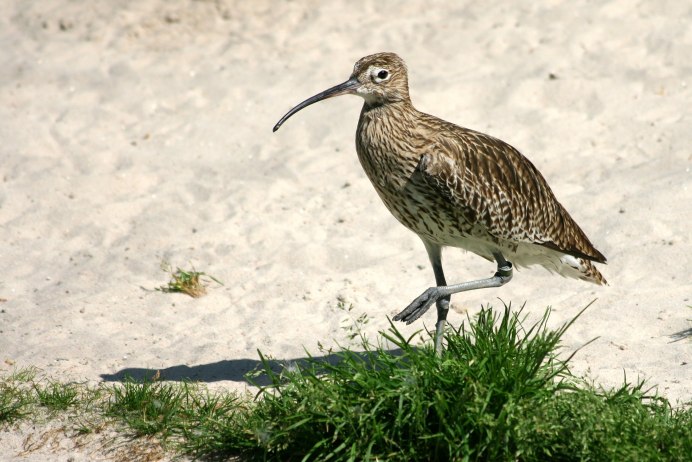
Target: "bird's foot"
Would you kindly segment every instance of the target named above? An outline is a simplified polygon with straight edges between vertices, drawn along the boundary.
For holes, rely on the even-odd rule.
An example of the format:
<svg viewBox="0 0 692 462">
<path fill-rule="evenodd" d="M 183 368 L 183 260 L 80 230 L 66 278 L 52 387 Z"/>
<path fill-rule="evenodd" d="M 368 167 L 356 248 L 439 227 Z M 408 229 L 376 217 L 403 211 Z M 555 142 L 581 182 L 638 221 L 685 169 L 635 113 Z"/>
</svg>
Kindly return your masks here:
<svg viewBox="0 0 692 462">
<path fill-rule="evenodd" d="M 439 287 L 431 287 L 418 297 L 402 311 L 393 318 L 396 321 L 402 321 L 408 324 L 410 324 L 420 318 L 435 303 L 442 298 L 450 295 L 442 292 Z"/>
</svg>

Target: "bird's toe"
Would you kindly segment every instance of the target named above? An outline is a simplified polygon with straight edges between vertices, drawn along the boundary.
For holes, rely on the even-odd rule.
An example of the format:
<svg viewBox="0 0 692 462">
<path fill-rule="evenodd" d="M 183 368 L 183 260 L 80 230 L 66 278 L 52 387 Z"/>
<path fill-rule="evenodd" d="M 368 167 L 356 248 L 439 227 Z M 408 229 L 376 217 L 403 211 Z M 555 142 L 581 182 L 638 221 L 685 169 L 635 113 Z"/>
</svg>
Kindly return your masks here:
<svg viewBox="0 0 692 462">
<path fill-rule="evenodd" d="M 437 288 L 430 288 L 418 297 L 401 312 L 393 318 L 396 321 L 402 321 L 407 324 L 411 324 L 422 316 L 439 298 Z"/>
</svg>

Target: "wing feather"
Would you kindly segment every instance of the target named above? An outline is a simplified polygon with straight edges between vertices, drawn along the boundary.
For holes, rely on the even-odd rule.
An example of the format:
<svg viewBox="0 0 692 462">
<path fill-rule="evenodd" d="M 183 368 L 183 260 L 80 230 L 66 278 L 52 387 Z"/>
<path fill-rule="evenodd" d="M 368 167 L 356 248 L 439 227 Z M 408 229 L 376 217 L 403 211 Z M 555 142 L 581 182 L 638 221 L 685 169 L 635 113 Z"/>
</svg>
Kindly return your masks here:
<svg viewBox="0 0 692 462">
<path fill-rule="evenodd" d="M 602 263 L 607 259 L 594 247 L 585 234 L 555 197 L 547 182 L 533 164 L 516 149 L 503 141 L 481 133 L 455 126 L 437 119 L 436 125 L 442 122 L 447 125 L 446 129 L 438 134 L 421 160 L 418 168 L 427 184 L 448 201 L 464 220 L 471 224 L 480 226 L 488 233 L 496 238 L 518 242 L 542 245 L 578 257 Z"/>
</svg>

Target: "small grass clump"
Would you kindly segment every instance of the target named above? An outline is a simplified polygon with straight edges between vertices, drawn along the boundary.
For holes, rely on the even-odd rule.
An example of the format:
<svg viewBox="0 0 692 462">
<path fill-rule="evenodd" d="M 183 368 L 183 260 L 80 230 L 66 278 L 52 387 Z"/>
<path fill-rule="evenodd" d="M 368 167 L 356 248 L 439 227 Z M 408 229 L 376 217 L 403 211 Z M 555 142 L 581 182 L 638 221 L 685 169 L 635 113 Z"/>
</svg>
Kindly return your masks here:
<svg viewBox="0 0 692 462">
<path fill-rule="evenodd" d="M 203 272 L 199 272 L 193 269 L 189 271 L 177 267 L 175 272 L 169 262 L 164 261 L 161 265 L 162 270 L 170 275 L 170 282 L 155 289 L 167 293 L 183 293 L 195 298 L 201 297 L 206 294 L 207 285 L 212 281 L 220 285 L 224 285 L 219 280 Z"/>
<path fill-rule="evenodd" d="M 129 379 L 123 382 L 121 386 L 112 387 L 112 397 L 107 408 L 107 414 L 122 421 L 139 436 L 159 434 L 164 437 L 169 436 L 183 404 L 183 398 L 188 390 L 173 383 L 154 381 L 135 382 Z"/>
<path fill-rule="evenodd" d="M 39 404 L 53 411 L 63 411 L 75 405 L 79 399 L 80 388 L 78 384 L 72 383 L 65 384 L 52 380 L 48 380 L 46 384 L 34 383 L 33 387 Z"/>
<path fill-rule="evenodd" d="M 35 402 L 35 398 L 27 386 L 34 378 L 36 374 L 36 370 L 31 367 L 26 369 L 18 370 L 0 380 L 0 424 L 10 424 L 30 414 L 31 409 Z"/>
</svg>

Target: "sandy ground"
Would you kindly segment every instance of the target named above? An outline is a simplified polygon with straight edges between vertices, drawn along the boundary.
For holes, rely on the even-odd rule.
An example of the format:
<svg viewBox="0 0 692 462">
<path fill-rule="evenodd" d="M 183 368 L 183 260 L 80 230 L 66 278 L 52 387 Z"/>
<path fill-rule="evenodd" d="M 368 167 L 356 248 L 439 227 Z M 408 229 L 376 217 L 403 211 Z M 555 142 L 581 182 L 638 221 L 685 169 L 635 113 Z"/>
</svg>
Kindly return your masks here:
<svg viewBox="0 0 692 462">
<path fill-rule="evenodd" d="M 305 348 L 317 354 L 317 341 L 328 347 L 345 341 L 350 318 L 338 305 L 353 305 L 352 317 L 368 313 L 367 333 L 372 336 L 434 280 L 421 242 L 387 213 L 359 166 L 354 150 L 354 134 L 361 102 L 357 97 L 340 97 L 302 111 L 274 135 L 270 128 L 292 105 L 347 78 L 356 59 L 373 52 L 395 51 L 408 62 L 413 103 L 421 110 L 504 139 L 523 151 L 541 170 L 558 197 L 610 262 L 600 268 L 611 285 L 603 288 L 553 275 L 542 269 L 521 270 L 507 287 L 457 296 L 449 319 L 455 326 L 485 303 L 523 305 L 532 318 L 553 306 L 552 326 L 562 325 L 593 299 L 598 299 L 564 337 L 567 352 L 599 337 L 573 359 L 574 368 L 608 387 L 645 377 L 673 402 L 692 400 L 692 171 L 692 6 L 681 1 L 552 2 L 546 7 L 527 2 L 501 2 L 490 8 L 481 2 L 449 2 L 453 6 L 432 8 L 428 2 L 355 1 L 351 2 L 195 1 L 9 1 L 0 4 L 0 374 L 31 365 L 56 378 L 115 382 L 128 373 L 140 377 L 160 369 L 164 380 L 189 378 L 227 389 L 246 389 L 244 374 L 258 363 L 257 349 L 282 361 L 305 357 Z M 153 290 L 169 280 L 159 267 L 164 260 L 185 268 L 195 267 L 225 282 L 200 300 Z M 83 449 L 47 449 L 22 455 L 22 442 L 36 428 L 27 426 L 0 434 L 5 459 L 89 459 Z M 448 280 L 456 282 L 492 275 L 494 265 L 465 252 L 449 248 L 444 257 Z M 418 324 L 400 329 L 408 333 L 435 323 L 433 309 Z"/>
</svg>

